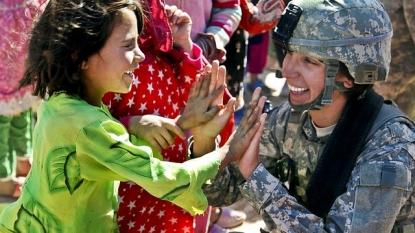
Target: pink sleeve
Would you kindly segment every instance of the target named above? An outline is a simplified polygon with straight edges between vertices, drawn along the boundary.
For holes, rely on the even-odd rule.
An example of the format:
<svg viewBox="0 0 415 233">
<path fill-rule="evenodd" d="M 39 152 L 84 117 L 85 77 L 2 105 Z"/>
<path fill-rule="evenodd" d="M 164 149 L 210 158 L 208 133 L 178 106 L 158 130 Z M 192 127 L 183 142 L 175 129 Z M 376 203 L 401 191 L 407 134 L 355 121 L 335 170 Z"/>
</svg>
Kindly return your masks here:
<svg viewBox="0 0 415 233">
<path fill-rule="evenodd" d="M 191 59 L 189 55 L 186 52 L 185 55 L 178 71 L 179 72 L 180 84 L 182 91 L 183 103 L 182 101 L 183 106 L 185 106 L 188 99 L 188 95 L 191 87 L 192 85 L 196 80 L 196 75 L 204 69 L 206 64 L 208 64 L 203 55 L 202 54 L 202 50 L 198 46 L 194 44 L 193 49 L 195 57 L 198 57 L 195 59 Z"/>
<path fill-rule="evenodd" d="M 196 59 L 192 59 L 188 53 L 184 53 L 185 55 L 183 61 L 183 63 L 185 63 L 194 68 L 195 69 L 199 70 L 203 69 L 205 65 L 204 58 L 202 54 L 202 50 L 201 49 L 198 45 L 194 44 L 193 45 L 193 52 Z"/>
<path fill-rule="evenodd" d="M 119 119 L 119 120 L 127 129 L 128 131 L 129 129 L 129 124 L 130 118 L 133 116 L 126 116 Z"/>
</svg>

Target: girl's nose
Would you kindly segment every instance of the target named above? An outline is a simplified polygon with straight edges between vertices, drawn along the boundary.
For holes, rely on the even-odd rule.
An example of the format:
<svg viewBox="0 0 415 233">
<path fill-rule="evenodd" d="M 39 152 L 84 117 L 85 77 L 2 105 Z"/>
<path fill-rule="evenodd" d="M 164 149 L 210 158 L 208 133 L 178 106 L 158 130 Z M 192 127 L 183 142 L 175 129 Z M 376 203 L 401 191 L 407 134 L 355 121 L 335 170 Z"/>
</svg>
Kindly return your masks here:
<svg viewBox="0 0 415 233">
<path fill-rule="evenodd" d="M 145 56 L 141 49 L 140 50 L 139 46 L 137 46 L 134 52 L 135 56 L 134 54 L 134 59 L 135 59 L 139 62 L 143 61 L 145 58 Z"/>
</svg>

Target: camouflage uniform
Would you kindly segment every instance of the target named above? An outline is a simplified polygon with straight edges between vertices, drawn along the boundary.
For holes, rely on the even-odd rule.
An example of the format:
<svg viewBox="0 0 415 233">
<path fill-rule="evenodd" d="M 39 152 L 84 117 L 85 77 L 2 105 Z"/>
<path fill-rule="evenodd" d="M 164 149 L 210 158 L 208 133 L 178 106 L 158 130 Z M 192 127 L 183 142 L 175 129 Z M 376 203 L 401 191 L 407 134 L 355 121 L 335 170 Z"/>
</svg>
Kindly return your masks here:
<svg viewBox="0 0 415 233">
<path fill-rule="evenodd" d="M 380 82 L 375 85 L 375 90 L 386 98 L 393 99 L 398 105 L 411 119 L 415 120 L 415 106 L 412 101 L 415 97 L 415 65 L 414 67 L 415 56 L 415 1 L 410 1 L 400 0 L 392 1 L 380 0 L 384 5 L 386 10 L 389 15 L 393 25 L 394 35 L 392 39 L 392 59 L 389 76 L 387 82 Z"/>
<path fill-rule="evenodd" d="M 260 152 L 261 163 L 246 182 L 240 173 L 236 164 L 232 164 L 220 173 L 203 189 L 212 206 L 228 205 L 243 197 L 247 199 L 264 220 L 268 229 L 277 232 L 360 232 L 370 233 L 389 232 L 403 233 L 414 232 L 415 215 L 415 196 L 413 189 L 415 178 L 415 127 L 412 121 L 403 116 L 390 119 L 369 136 L 358 156 L 346 186 L 346 191 L 337 197 L 327 215 L 323 219 L 307 210 L 306 188 L 331 135 L 318 137 L 309 112 L 303 108 L 316 110 L 332 102 L 331 93 L 337 89 L 343 91 L 334 80 L 337 70 L 336 63 L 341 62 L 345 64 L 355 83 L 365 85 L 385 80 L 389 71 L 392 24 L 382 5 L 375 0 L 293 0 L 286 9 L 292 4 L 302 8 L 303 12 L 289 40 L 278 44 L 288 50 L 317 58 L 326 64 L 325 88 L 321 95 L 312 103 L 296 106 L 287 102 L 269 112 L 260 143 Z M 297 178 L 298 182 L 289 188 L 295 191 L 295 197 L 287 191 L 287 184 L 283 182 L 289 167 L 291 176 Z M 303 112 L 300 115 L 293 114 L 292 109 Z M 386 180 L 390 171 L 394 178 Z M 285 166 L 289 160 L 293 166 Z M 277 25 L 274 33 L 280 32 Z M 357 145 L 344 145 L 345 148 Z M 393 166 L 393 172 L 387 169 Z M 283 39 L 286 34 L 281 34 Z"/>
<path fill-rule="evenodd" d="M 243 197 L 247 199 L 254 208 L 262 217 L 267 225 L 268 229 L 278 229 L 277 232 L 377 232 L 390 232 L 396 220 L 396 225 L 406 225 L 415 223 L 414 213 L 415 197 L 413 190 L 413 182 L 415 178 L 415 130 L 406 118 L 395 118 L 386 123 L 373 134 L 360 154 L 347 185 L 347 191 L 336 199 L 327 217 L 323 219 L 312 214 L 301 203 L 306 203 L 305 190 L 329 135 L 322 138 L 318 138 L 308 113 L 304 113 L 300 121 L 291 123 L 288 122 L 291 110 L 289 103 L 284 103 L 279 107 L 272 110 L 268 115 L 260 145 L 261 164 L 257 168 L 249 179 L 245 182 L 238 170 L 237 166 L 233 164 L 221 172 L 204 191 L 211 205 L 228 205 Z M 299 178 L 300 182 L 296 189 L 298 196 L 298 200 L 289 194 L 284 185 L 276 178 L 277 164 L 283 157 L 288 157 L 293 160 L 296 169 L 292 173 Z M 381 186 L 381 179 L 382 165 L 391 163 L 396 164 L 396 175 L 395 184 L 389 187 Z"/>
</svg>

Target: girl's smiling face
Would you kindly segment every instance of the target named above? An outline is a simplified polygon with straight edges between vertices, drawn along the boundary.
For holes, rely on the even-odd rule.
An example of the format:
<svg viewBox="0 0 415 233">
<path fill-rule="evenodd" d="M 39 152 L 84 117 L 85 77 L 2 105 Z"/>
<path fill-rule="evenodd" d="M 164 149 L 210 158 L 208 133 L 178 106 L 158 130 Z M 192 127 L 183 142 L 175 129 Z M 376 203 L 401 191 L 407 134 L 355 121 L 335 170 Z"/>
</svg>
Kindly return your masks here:
<svg viewBox="0 0 415 233">
<path fill-rule="evenodd" d="M 145 57 L 143 53 L 138 46 L 138 39 L 137 20 L 133 11 L 123 7 L 118 13 L 114 28 L 110 36 L 101 50 L 97 53 L 89 57 L 87 61 L 82 64 L 82 77 L 86 86 L 86 100 L 92 104 L 100 106 L 102 97 L 105 93 L 110 92 L 127 93 L 130 89 L 134 78 L 133 71 L 138 68 L 139 64 Z"/>
<path fill-rule="evenodd" d="M 326 70 L 326 65 L 321 61 L 315 58 L 295 52 L 288 52 L 285 57 L 283 63 L 282 70 L 282 74 L 286 79 L 289 89 L 289 97 L 292 104 L 297 105 L 301 105 L 305 104 L 310 103 L 316 99 L 322 92 L 324 88 L 324 82 Z"/>
</svg>

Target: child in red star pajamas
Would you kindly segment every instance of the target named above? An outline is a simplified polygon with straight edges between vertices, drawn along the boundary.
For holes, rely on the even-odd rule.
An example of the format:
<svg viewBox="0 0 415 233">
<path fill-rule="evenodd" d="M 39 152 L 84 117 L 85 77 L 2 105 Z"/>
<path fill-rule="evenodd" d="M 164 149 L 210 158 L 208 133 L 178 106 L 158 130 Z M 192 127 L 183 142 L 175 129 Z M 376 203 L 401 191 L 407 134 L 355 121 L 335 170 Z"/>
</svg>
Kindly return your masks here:
<svg viewBox="0 0 415 233">
<path fill-rule="evenodd" d="M 149 142 L 157 149 L 161 151 L 164 161 L 182 162 L 187 160 L 187 140 L 179 137 L 175 137 L 168 132 L 169 127 L 174 127 L 176 118 L 181 114 L 181 110 L 185 107 L 190 87 L 195 81 L 196 76 L 207 65 L 200 48 L 194 44 L 190 38 L 191 20 L 187 14 L 173 6 L 162 5 L 160 1 L 146 0 L 144 4 L 151 15 L 147 17 L 144 31 L 140 36 L 140 47 L 145 55 L 145 59 L 134 72 L 135 76 L 131 90 L 128 94 L 107 93 L 102 100 L 109 108 L 113 116 L 128 124 L 133 115 L 139 121 L 142 126 L 137 132 L 144 139 Z M 171 203 L 155 197 L 133 182 L 121 182 L 119 190 L 119 202 L 118 221 L 120 232 L 140 232 L 140 230 L 147 232 L 177 232 L 190 233 L 194 232 L 194 217 L 181 208 Z M 224 102 L 226 103 L 230 97 L 225 97 Z"/>
</svg>

